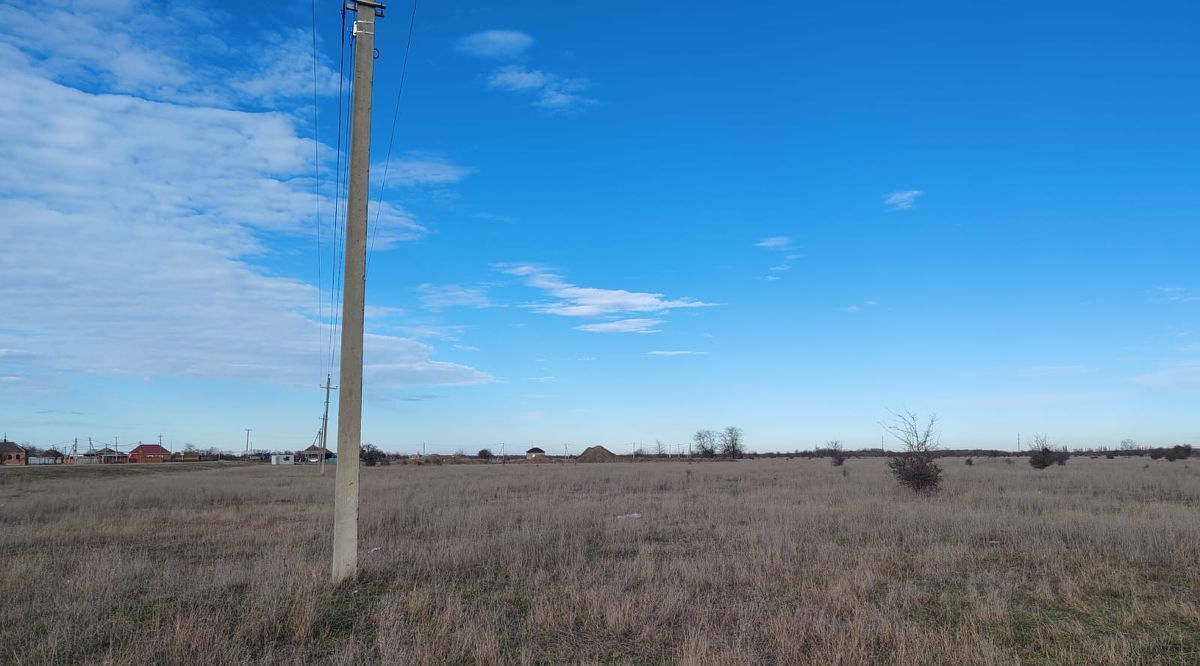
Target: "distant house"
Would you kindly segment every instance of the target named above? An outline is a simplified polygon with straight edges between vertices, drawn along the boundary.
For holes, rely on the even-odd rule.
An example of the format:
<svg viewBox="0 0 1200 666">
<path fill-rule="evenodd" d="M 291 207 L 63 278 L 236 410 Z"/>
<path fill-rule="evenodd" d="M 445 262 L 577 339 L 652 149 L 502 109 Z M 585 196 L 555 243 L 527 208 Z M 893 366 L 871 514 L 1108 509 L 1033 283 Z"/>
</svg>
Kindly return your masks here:
<svg viewBox="0 0 1200 666">
<path fill-rule="evenodd" d="M 334 459 L 335 455 L 330 451 L 314 444 L 304 450 L 299 454 L 302 460 L 307 463 L 317 463 L 321 461 L 322 450 L 324 450 L 324 456 L 327 461 Z"/>
<path fill-rule="evenodd" d="M 527 459 L 537 459 L 545 457 L 545 451 L 537 447 L 533 447 L 526 451 Z"/>
<path fill-rule="evenodd" d="M 131 450 L 128 457 L 130 463 L 151 463 L 168 462 L 172 459 L 171 452 L 164 447 L 158 444 L 140 444 Z"/>
<path fill-rule="evenodd" d="M 96 460 L 99 464 L 124 464 L 129 462 L 129 455 L 125 453 L 106 447 L 95 452 Z M 92 455 L 89 451 L 88 455 Z"/>
<path fill-rule="evenodd" d="M 0 440 L 0 465 L 27 465 L 27 455 L 25 450 L 20 446 L 13 442 L 6 440 Z"/>
<path fill-rule="evenodd" d="M 31 465 L 49 465 L 64 464 L 65 455 L 54 449 L 45 450 L 40 456 L 27 456 L 27 463 Z"/>
</svg>

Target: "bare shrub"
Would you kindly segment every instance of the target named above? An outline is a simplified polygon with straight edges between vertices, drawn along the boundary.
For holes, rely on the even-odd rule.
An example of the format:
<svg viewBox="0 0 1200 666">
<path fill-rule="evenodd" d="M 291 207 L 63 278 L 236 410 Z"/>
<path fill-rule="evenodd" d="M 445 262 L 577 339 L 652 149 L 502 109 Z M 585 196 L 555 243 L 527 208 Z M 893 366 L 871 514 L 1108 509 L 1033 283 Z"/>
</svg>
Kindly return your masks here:
<svg viewBox="0 0 1200 666">
<path fill-rule="evenodd" d="M 885 430 L 904 445 L 905 450 L 888 461 L 888 466 L 900 484 L 916 492 L 936 492 L 942 480 L 942 469 L 934 462 L 933 453 L 937 447 L 937 438 L 935 434 L 937 415 L 931 415 L 923 424 L 913 412 L 906 411 L 902 413 L 894 413 L 894 421 L 889 424 L 881 424 Z"/>
<path fill-rule="evenodd" d="M 826 449 L 828 452 L 833 466 L 842 466 L 846 460 L 846 456 L 844 452 L 842 442 L 839 440 L 829 440 L 826 445 Z"/>
<path fill-rule="evenodd" d="M 1048 448 L 1041 448 L 1031 452 L 1029 456 L 1029 464 L 1036 469 L 1044 469 L 1056 463 L 1056 453 Z"/>
<path fill-rule="evenodd" d="M 387 457 L 385 453 L 373 444 L 367 443 L 362 447 L 360 455 L 361 462 L 367 466 L 375 466 L 388 463 Z"/>
<path fill-rule="evenodd" d="M 973 459 L 969 457 L 964 461 L 965 465 L 969 466 L 973 466 L 974 464 Z"/>
</svg>

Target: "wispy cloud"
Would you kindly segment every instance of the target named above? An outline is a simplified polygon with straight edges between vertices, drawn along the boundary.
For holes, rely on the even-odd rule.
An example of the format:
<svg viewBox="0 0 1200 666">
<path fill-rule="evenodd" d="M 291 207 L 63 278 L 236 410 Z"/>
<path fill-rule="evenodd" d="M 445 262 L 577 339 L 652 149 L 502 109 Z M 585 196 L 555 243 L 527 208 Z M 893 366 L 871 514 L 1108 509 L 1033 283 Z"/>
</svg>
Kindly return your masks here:
<svg viewBox="0 0 1200 666">
<path fill-rule="evenodd" d="M 925 193 L 920 190 L 904 190 L 890 193 L 884 196 L 883 202 L 887 210 L 892 211 L 906 210 L 914 207 L 918 199 Z"/>
<path fill-rule="evenodd" d="M 564 77 L 543 71 L 516 65 L 509 65 L 496 70 L 488 77 L 487 83 L 490 88 L 511 92 L 532 94 L 535 98 L 533 105 L 550 110 L 566 110 L 596 104 L 595 100 L 581 94 L 590 84 L 586 79 Z"/>
<path fill-rule="evenodd" d="M 803 256 L 795 251 L 795 241 L 791 236 L 769 236 L 755 243 L 755 247 L 766 249 L 783 254 L 783 260 L 769 268 L 770 273 L 778 273 L 790 271 L 792 262 Z M 763 279 L 769 282 L 781 279 L 776 275 L 768 275 Z"/>
<path fill-rule="evenodd" d="M 460 165 L 438 154 L 418 151 L 411 151 L 399 159 L 392 160 L 387 169 L 388 175 L 387 184 L 397 186 L 446 185 L 461 181 L 473 173 L 473 168 Z M 383 174 L 383 164 L 372 165 L 372 173 Z"/>
<path fill-rule="evenodd" d="M 275 104 L 284 93 L 249 84 L 264 72 L 255 58 L 247 69 L 223 69 L 203 61 L 192 65 L 186 45 L 203 19 L 162 16 L 151 30 L 136 20 L 149 10 L 133 2 L 95 10 L 56 11 L 53 21 L 60 29 L 45 33 L 46 17 L 0 6 L 0 163 L 22 165 L 24 178 L 7 181 L 0 205 L 0 246 L 13 256 L 39 257 L 38 262 L 0 262 L 0 301 L 7 306 L 0 347 L 23 351 L 0 360 L 0 375 L 21 377 L 21 384 L 56 385 L 82 376 L 233 378 L 293 385 L 309 383 L 323 365 L 318 288 L 255 263 L 271 252 L 267 238 L 311 236 L 316 206 L 334 210 L 331 192 L 314 192 L 313 141 L 298 134 L 307 119 L 272 110 L 245 110 Z M 472 367 L 435 360 L 435 348 L 408 338 L 367 334 L 366 378 L 371 387 L 484 383 L 494 378 Z M 384 202 L 376 249 L 426 232 L 405 211 Z M 294 36 L 282 35 L 272 47 L 295 50 Z M 312 95 L 311 60 L 307 61 L 303 96 Z M 52 120 L 30 110 L 55 109 Z"/>
<path fill-rule="evenodd" d="M 486 85 L 492 89 L 531 96 L 533 106 L 552 111 L 565 111 L 577 109 L 595 104 L 596 100 L 582 93 L 592 84 L 584 78 L 564 76 L 526 65 L 508 64 L 496 68 L 486 77 Z M 485 59 L 513 60 L 521 56 L 534 44 L 534 38 L 525 33 L 511 30 L 489 30 L 472 34 L 459 39 L 456 43 L 457 51 Z"/>
<path fill-rule="evenodd" d="M 1166 286 L 1155 289 L 1157 293 L 1168 301 L 1177 302 L 1189 302 L 1200 301 L 1200 291 L 1174 286 Z"/>
<path fill-rule="evenodd" d="M 1189 360 L 1174 363 L 1155 371 L 1134 377 L 1133 381 L 1148 388 L 1186 390 L 1200 390 L 1200 361 Z"/>
<path fill-rule="evenodd" d="M 1037 366 L 1021 368 L 1017 371 L 1020 376 L 1033 378 L 1042 377 L 1067 377 L 1076 376 L 1089 373 L 1094 371 L 1094 369 L 1083 365 L 1055 365 L 1053 366 Z"/>
<path fill-rule="evenodd" d="M 583 287 L 572 284 L 561 275 L 544 266 L 536 264 L 497 264 L 496 269 L 519 278 L 527 285 L 543 291 L 556 300 L 526 305 L 527 307 L 541 313 L 572 317 L 617 317 L 622 315 L 640 313 L 663 313 L 678 309 L 709 307 L 713 304 L 689 298 L 670 299 L 659 293 Z M 663 319 L 632 319 L 580 326 L 579 330 L 598 332 L 654 332 L 646 330 L 661 323 Z"/>
<path fill-rule="evenodd" d="M 662 351 L 647 351 L 645 355 L 654 356 L 666 357 L 689 356 L 696 356 L 707 355 L 709 352 L 702 351 L 680 350 L 666 350 Z"/>
<path fill-rule="evenodd" d="M 487 295 L 485 288 L 474 286 L 465 286 L 452 284 L 438 285 L 424 283 L 415 288 L 424 307 L 434 310 L 439 310 L 459 307 L 474 308 L 486 308 L 494 305 Z"/>
<path fill-rule="evenodd" d="M 457 40 L 456 47 L 459 51 L 476 57 L 498 59 L 509 59 L 519 57 L 532 46 L 535 41 L 533 37 L 523 32 L 514 30 L 486 30 L 465 36 Z"/>
<path fill-rule="evenodd" d="M 859 304 L 852 305 L 842 308 L 845 313 L 855 314 L 863 312 L 868 308 L 874 307 L 878 305 L 878 302 L 874 300 L 866 300 Z"/>
<path fill-rule="evenodd" d="M 787 236 L 771 236 L 758 241 L 754 246 L 768 249 L 790 249 L 794 242 L 792 238 Z"/>
<path fill-rule="evenodd" d="M 254 41 L 234 43 L 225 24 L 231 20 L 227 14 L 178 8 L 165 12 L 156 4 L 143 0 L 123 0 L 119 2 L 81 2 L 47 12 L 20 5 L 0 6 L 0 44 L 10 44 L 26 54 L 39 73 L 72 86 L 86 81 L 87 88 L 134 95 L 149 100 L 244 109 L 274 108 L 278 103 L 311 100 L 314 82 L 310 32 L 302 29 L 260 32 Z M 317 94 L 328 95 L 337 92 L 338 76 L 326 57 L 319 54 L 316 74 Z M 236 51 L 252 65 L 231 70 L 226 58 Z M 47 23 L 57 26 L 55 30 L 46 30 Z"/>
<path fill-rule="evenodd" d="M 577 330 L 599 333 L 632 333 L 647 334 L 660 332 L 660 330 L 653 328 L 665 322 L 665 320 L 649 318 L 630 318 L 621 320 L 576 326 Z"/>
</svg>

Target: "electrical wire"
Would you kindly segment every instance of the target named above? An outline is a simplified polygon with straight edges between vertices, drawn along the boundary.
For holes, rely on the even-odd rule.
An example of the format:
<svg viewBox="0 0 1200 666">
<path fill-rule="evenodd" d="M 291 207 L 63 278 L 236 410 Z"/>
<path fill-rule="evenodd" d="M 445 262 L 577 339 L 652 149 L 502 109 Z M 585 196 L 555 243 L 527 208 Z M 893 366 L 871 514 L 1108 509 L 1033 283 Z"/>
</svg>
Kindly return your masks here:
<svg viewBox="0 0 1200 666">
<path fill-rule="evenodd" d="M 364 270 L 364 275 L 369 269 L 374 241 L 378 232 L 383 198 L 386 186 L 388 174 L 401 100 L 404 89 L 415 23 L 415 16 L 417 9 L 418 0 L 413 0 L 407 39 L 398 91 L 395 102 L 387 149 L 379 192 L 376 203 L 376 211 L 374 223 L 372 224 Z"/>
</svg>

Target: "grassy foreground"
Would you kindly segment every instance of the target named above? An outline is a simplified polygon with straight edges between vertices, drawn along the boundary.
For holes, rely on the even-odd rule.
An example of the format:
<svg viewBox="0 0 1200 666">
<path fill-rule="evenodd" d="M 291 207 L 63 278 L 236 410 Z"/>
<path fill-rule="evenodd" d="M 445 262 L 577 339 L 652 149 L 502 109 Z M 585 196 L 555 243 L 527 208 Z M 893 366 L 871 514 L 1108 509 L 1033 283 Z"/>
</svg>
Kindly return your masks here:
<svg viewBox="0 0 1200 666">
<path fill-rule="evenodd" d="M 314 467 L 163 467 L 0 471 L 0 663 L 367 663 L 1200 664 L 1200 463 L 1133 460 L 1079 460 L 1038 472 L 1020 460 L 942 460 L 948 478 L 941 494 L 925 499 L 896 487 L 881 460 L 852 460 L 840 469 L 818 459 L 703 464 L 645 463 L 390 467 L 363 469 L 361 581 L 351 586 L 328 584 L 333 471 L 321 478 Z"/>
</svg>

